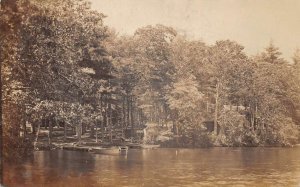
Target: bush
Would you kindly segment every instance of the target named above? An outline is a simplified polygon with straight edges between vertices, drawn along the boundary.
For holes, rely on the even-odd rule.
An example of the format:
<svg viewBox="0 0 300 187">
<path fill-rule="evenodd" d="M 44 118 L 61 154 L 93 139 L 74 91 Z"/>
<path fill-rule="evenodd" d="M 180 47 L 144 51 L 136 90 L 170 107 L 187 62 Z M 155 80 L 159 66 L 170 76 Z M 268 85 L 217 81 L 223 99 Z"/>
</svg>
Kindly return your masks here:
<svg viewBox="0 0 300 187">
<path fill-rule="evenodd" d="M 224 146 L 258 146 L 259 144 L 259 140 L 255 132 L 250 128 L 249 124 L 244 115 L 242 115 L 236 111 L 225 111 L 221 114 L 219 122 L 220 126 L 221 129 L 217 138 L 216 137 L 215 145 Z"/>
<path fill-rule="evenodd" d="M 261 135 L 265 141 L 265 144 L 274 146 L 291 146 L 297 143 L 298 142 L 299 132 L 297 127 L 294 123 L 291 118 L 283 117 L 276 117 L 278 118 L 274 119 L 273 124 L 271 125 L 266 126 L 265 133 L 261 133 L 263 134 Z"/>
</svg>

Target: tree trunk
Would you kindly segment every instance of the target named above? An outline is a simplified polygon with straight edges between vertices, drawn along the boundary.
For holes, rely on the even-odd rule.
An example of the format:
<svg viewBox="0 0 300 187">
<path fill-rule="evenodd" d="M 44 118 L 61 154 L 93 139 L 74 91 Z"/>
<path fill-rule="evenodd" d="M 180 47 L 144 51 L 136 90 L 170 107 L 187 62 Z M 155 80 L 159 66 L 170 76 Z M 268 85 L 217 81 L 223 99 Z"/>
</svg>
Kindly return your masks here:
<svg viewBox="0 0 300 187">
<path fill-rule="evenodd" d="M 122 136 L 125 137 L 125 133 L 126 123 L 126 116 L 125 101 L 125 96 L 123 96 L 122 107 Z"/>
<path fill-rule="evenodd" d="M 49 117 L 47 121 L 47 122 L 49 126 L 49 131 L 48 135 L 49 139 L 49 146 L 51 146 L 52 142 L 52 133 L 53 129 L 52 124 L 52 120 L 50 121 Z"/>
<path fill-rule="evenodd" d="M 250 122 L 251 126 L 251 130 L 254 131 L 254 118 L 255 118 L 253 110 L 251 108 L 250 112 L 251 110 L 250 117 L 251 118 L 250 120 L 251 124 Z"/>
<path fill-rule="evenodd" d="M 96 142 L 98 142 L 98 121 L 96 121 L 96 133 L 95 131 L 96 135 Z M 101 121 L 100 123 L 102 123 Z M 102 128 L 102 127 L 101 126 L 101 128 Z"/>
<path fill-rule="evenodd" d="M 32 134 L 36 134 L 36 126 L 35 122 L 33 122 L 31 123 L 32 129 Z"/>
<path fill-rule="evenodd" d="M 131 126 L 130 119 L 130 104 L 129 97 L 128 94 L 126 98 L 127 102 L 127 128 L 130 124 Z"/>
<path fill-rule="evenodd" d="M 90 130 L 90 138 L 95 138 L 95 125 L 91 125 Z"/>
<path fill-rule="evenodd" d="M 112 130 L 110 122 L 110 111 L 111 107 L 109 103 L 107 101 L 106 103 L 106 114 L 105 112 L 106 118 L 106 124 L 108 125 L 106 125 L 109 131 L 109 141 L 112 142 Z"/>
<path fill-rule="evenodd" d="M 134 113 L 133 102 L 132 95 L 130 98 L 130 110 L 131 108 L 130 112 L 131 124 L 131 134 L 134 139 L 135 136 L 134 128 L 134 124 L 133 113 Z"/>
<path fill-rule="evenodd" d="M 175 135 L 177 136 L 175 138 L 176 142 L 177 147 L 179 144 L 179 133 L 177 124 L 175 119 L 173 118 L 175 117 L 172 117 L 173 125 L 173 130 Z"/>
<path fill-rule="evenodd" d="M 255 106 L 250 104 L 249 106 L 250 118 L 250 123 L 251 131 L 253 131 L 254 133 L 255 129 L 255 120 L 256 116 L 255 115 L 256 111 Z"/>
<path fill-rule="evenodd" d="M 86 124 L 84 123 L 82 123 L 82 134 L 83 136 L 86 132 Z"/>
<path fill-rule="evenodd" d="M 138 109 L 136 109 L 136 122 L 137 126 L 141 127 L 139 126 L 141 126 L 140 115 L 140 110 Z"/>
<path fill-rule="evenodd" d="M 38 129 L 37 130 L 35 139 L 34 144 L 34 148 L 36 151 L 36 145 L 37 143 L 40 130 L 40 123 L 42 122 L 39 122 L 38 125 Z"/>
<path fill-rule="evenodd" d="M 99 122 L 97 120 L 96 125 L 97 125 L 96 128 L 97 138 L 96 136 L 97 140 L 98 143 L 98 125 L 100 122 L 101 130 L 101 138 L 103 142 L 104 140 L 104 123 L 106 118 L 104 117 L 106 117 L 105 112 L 103 109 L 104 109 L 103 106 L 104 105 L 103 102 L 103 94 L 101 94 L 100 101 L 100 107 L 102 118 Z"/>
<path fill-rule="evenodd" d="M 100 123 L 101 127 L 101 138 L 103 142 L 104 140 L 104 121 L 100 121 L 101 125 Z"/>
<path fill-rule="evenodd" d="M 206 112 L 209 113 L 209 103 L 207 99 L 206 106 Z"/>
<path fill-rule="evenodd" d="M 48 119 L 44 118 L 44 126 L 46 130 L 48 129 L 48 125 L 47 120 Z"/>
<path fill-rule="evenodd" d="M 225 134 L 225 132 L 224 125 L 225 121 L 224 117 L 221 118 L 222 122 L 220 125 L 219 132 L 220 137 L 221 136 Z"/>
<path fill-rule="evenodd" d="M 217 82 L 216 89 L 215 103 L 215 107 L 214 120 L 214 134 L 217 135 L 217 127 L 218 113 L 219 97 L 219 82 Z"/>
<path fill-rule="evenodd" d="M 79 123 L 76 127 L 78 142 L 79 143 L 81 143 L 82 127 L 82 123 L 80 121 Z"/>
<path fill-rule="evenodd" d="M 155 103 L 155 109 L 154 107 L 155 113 L 155 120 L 159 127 L 161 124 L 160 123 L 159 114 L 158 110 L 159 108 L 157 103 Z"/>
<path fill-rule="evenodd" d="M 110 142 L 112 143 L 113 142 L 112 138 L 113 140 L 112 135 L 113 137 L 112 133 L 113 129 L 112 120 L 112 108 L 110 103 L 108 106 L 109 118 L 108 116 L 109 131 L 110 134 L 109 135 Z"/>
<path fill-rule="evenodd" d="M 27 131 L 26 124 L 27 122 L 26 117 L 26 113 L 25 115 L 26 111 L 25 107 L 25 106 L 21 108 L 23 108 L 22 112 L 23 112 L 22 122 L 23 134 L 23 138 L 25 139 L 27 135 Z"/>
<path fill-rule="evenodd" d="M 63 123 L 64 129 L 64 141 L 66 141 L 67 133 L 67 126 L 65 122 L 66 121 L 61 122 Z"/>
<path fill-rule="evenodd" d="M 168 122 L 169 110 L 166 104 L 164 104 L 164 123 L 167 128 L 168 126 Z"/>
<path fill-rule="evenodd" d="M 255 106 L 255 115 L 254 122 L 254 126 L 253 130 L 255 130 L 257 128 L 258 122 L 257 116 L 258 110 L 257 103 Z"/>
</svg>

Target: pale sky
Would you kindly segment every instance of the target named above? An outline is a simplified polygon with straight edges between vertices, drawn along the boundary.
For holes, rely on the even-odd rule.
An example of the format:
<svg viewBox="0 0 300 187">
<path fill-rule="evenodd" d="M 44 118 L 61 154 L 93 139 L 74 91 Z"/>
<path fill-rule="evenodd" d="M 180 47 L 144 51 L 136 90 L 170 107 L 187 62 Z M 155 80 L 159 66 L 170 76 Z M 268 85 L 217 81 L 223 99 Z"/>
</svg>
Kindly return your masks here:
<svg viewBox="0 0 300 187">
<path fill-rule="evenodd" d="M 285 58 L 290 61 L 291 57 L 294 53 L 296 48 L 300 48 L 300 0 L 91 0 L 92 4 L 92 8 L 97 10 L 108 16 L 104 21 L 105 24 L 114 28 L 120 35 L 125 34 L 132 35 L 137 28 L 149 25 L 162 24 L 167 26 L 171 26 L 180 32 L 185 33 L 188 38 L 201 40 L 208 44 L 213 44 L 216 40 L 227 39 L 234 40 L 246 47 L 245 50 L 249 55 L 253 55 L 263 50 L 269 43 L 272 39 L 275 45 L 279 47 Z"/>
</svg>

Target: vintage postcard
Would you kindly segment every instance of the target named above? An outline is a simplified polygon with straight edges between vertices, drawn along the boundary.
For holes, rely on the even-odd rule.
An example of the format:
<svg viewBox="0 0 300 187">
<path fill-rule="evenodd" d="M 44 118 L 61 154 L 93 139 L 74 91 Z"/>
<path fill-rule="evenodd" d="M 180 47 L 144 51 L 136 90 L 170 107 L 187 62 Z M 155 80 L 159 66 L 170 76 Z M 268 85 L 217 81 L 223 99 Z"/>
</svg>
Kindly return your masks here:
<svg viewBox="0 0 300 187">
<path fill-rule="evenodd" d="M 252 187 L 300 187 L 300 0 L 62 0 L 0 0 L 0 46 L 1 92 L 0 144 L 1 150 L 0 185 L 7 187 L 144 187 L 203 187 L 227 186 Z"/>
</svg>

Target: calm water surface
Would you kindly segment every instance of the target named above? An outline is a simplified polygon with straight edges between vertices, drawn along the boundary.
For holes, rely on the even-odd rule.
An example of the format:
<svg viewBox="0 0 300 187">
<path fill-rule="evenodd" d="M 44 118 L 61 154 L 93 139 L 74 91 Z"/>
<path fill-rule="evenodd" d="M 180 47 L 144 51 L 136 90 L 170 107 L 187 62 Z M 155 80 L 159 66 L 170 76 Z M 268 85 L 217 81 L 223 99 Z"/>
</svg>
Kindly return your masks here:
<svg viewBox="0 0 300 187">
<path fill-rule="evenodd" d="M 209 149 L 166 149 L 144 150 L 129 150 L 128 156 L 98 155 L 84 152 L 66 151 L 62 150 L 52 151 L 43 151 L 35 152 L 34 157 L 21 164 L 11 164 L 5 163 L 4 168 L 4 184 L 9 187 L 40 186 L 52 186 L 56 187 L 63 186 L 88 186 L 183 186 L 281 186 L 279 187 L 291 186 L 300 187 L 300 148 L 211 148 Z"/>
</svg>

